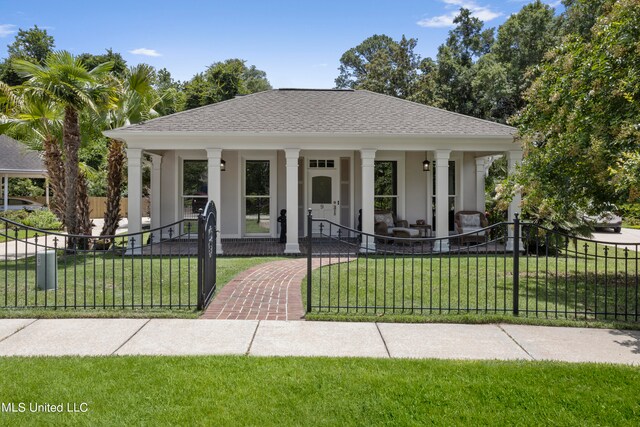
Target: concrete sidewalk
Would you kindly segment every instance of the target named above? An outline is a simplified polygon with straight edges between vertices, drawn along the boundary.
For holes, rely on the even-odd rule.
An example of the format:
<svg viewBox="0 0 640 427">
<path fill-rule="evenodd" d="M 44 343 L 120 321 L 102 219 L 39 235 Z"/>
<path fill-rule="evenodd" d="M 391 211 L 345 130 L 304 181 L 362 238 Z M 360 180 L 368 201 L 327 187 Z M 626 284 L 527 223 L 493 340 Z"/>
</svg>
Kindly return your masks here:
<svg viewBox="0 0 640 427">
<path fill-rule="evenodd" d="M 415 324 L 280 321 L 173 319 L 1 319 L 0 324 L 0 355 L 8 356 L 119 355 L 211 355 L 298 356 L 465 359 L 530 360 L 552 360 L 572 362 L 601 362 L 639 365 L 640 361 L 640 331 L 509 325 Z"/>
</svg>

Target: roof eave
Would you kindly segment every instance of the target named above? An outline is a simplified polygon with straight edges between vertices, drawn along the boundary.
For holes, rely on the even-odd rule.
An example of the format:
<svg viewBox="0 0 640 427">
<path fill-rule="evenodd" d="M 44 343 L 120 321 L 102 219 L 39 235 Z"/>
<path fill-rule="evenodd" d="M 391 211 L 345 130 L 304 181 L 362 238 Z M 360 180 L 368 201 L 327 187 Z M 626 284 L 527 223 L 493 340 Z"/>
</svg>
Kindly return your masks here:
<svg viewBox="0 0 640 427">
<path fill-rule="evenodd" d="M 305 133 L 299 132 L 220 132 L 198 131 L 128 131 L 123 129 L 117 130 L 104 131 L 103 134 L 110 138 L 126 140 L 131 137 L 149 137 L 154 136 L 187 138 L 192 137 L 199 138 L 203 137 L 226 138 L 268 137 L 287 138 L 298 138 L 302 137 L 311 138 L 395 138 L 418 139 L 506 139 L 513 140 L 516 135 L 515 128 L 513 134 L 485 134 L 481 135 L 467 134 L 428 134 L 406 133 L 344 133 L 322 132 Z"/>
</svg>

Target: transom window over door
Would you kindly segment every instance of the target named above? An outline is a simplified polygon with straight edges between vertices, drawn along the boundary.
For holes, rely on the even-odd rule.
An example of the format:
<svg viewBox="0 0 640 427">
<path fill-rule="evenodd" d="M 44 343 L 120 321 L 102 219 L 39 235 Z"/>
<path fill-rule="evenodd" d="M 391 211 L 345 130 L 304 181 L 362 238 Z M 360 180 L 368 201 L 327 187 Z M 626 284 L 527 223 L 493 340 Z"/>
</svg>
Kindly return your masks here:
<svg viewBox="0 0 640 427">
<path fill-rule="evenodd" d="M 269 234 L 271 230 L 270 203 L 270 160 L 246 160 L 245 167 L 245 187 L 244 191 L 245 207 L 245 234 Z"/>
<path fill-rule="evenodd" d="M 183 163 L 182 197 L 183 201 L 183 218 L 188 219 L 193 219 L 197 218 L 200 209 L 204 209 L 208 199 L 208 189 L 207 160 L 184 160 Z"/>
<path fill-rule="evenodd" d="M 375 210 L 383 210 L 392 212 L 397 215 L 398 198 L 397 161 L 375 161 L 374 166 L 375 172 L 375 201 L 374 206 Z"/>
</svg>

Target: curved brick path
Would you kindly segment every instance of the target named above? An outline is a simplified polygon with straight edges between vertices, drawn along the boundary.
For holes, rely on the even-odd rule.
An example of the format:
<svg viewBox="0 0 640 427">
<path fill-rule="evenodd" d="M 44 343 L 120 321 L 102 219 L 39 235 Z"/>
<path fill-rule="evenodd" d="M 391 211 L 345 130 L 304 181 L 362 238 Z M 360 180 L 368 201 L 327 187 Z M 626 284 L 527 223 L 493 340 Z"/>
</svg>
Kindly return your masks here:
<svg viewBox="0 0 640 427">
<path fill-rule="evenodd" d="M 304 311 L 301 294 L 301 283 L 306 274 L 307 264 L 306 257 L 288 260 L 274 261 L 258 265 L 240 273 L 224 286 L 207 308 L 202 317 L 206 319 L 276 320 L 301 320 L 304 316 Z M 312 268 L 318 268 L 319 260 L 314 258 Z M 323 265 L 329 264 L 330 260 L 323 259 Z"/>
</svg>

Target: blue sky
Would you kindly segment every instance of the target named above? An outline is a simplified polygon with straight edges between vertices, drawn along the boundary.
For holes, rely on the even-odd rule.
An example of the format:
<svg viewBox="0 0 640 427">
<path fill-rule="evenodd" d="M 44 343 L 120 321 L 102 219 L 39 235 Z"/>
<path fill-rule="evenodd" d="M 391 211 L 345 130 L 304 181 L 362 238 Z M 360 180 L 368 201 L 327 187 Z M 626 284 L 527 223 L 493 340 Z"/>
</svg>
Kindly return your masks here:
<svg viewBox="0 0 640 427">
<path fill-rule="evenodd" d="M 461 6 L 469 8 L 489 26 L 496 27 L 525 4 L 528 0 L 450 0 L 288 1 L 203 1 L 189 0 L 173 1 L 157 0 L 152 2 L 111 0 L 107 2 L 0 0 L 0 57 L 7 57 L 6 45 L 13 41 L 18 28 L 26 29 L 36 25 L 47 30 L 56 40 L 56 49 L 68 50 L 74 53 L 102 53 L 107 47 L 120 52 L 130 65 L 144 62 L 159 68 L 166 67 L 177 80 L 187 80 L 214 62 L 234 57 L 241 58 L 265 71 L 273 87 L 333 88 L 341 54 L 373 34 L 386 34 L 397 40 L 403 35 L 419 39 L 416 52 L 423 57 L 434 56 L 451 28 L 451 20 Z M 558 0 L 545 0 L 549 4 L 558 6 Z"/>
</svg>

